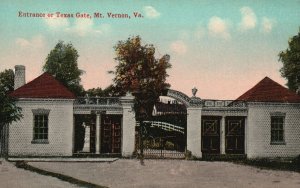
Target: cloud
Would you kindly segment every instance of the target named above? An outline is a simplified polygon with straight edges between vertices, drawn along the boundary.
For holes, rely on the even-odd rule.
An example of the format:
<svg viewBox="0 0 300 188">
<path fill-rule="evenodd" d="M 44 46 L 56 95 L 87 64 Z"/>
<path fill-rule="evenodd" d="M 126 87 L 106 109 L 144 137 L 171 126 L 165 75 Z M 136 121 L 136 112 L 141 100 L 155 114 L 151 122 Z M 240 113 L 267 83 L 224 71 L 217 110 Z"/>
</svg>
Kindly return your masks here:
<svg viewBox="0 0 300 188">
<path fill-rule="evenodd" d="M 27 39 L 21 38 L 17 38 L 15 41 L 18 46 L 23 47 L 27 47 L 31 45 L 31 44 Z"/>
<path fill-rule="evenodd" d="M 67 32 L 74 33 L 82 37 L 87 35 L 89 33 L 94 32 L 93 30 L 93 26 L 94 24 L 92 20 L 90 19 L 76 19 L 74 23 L 74 26 L 66 29 Z"/>
<path fill-rule="evenodd" d="M 34 36 L 30 38 L 24 38 L 20 37 L 15 39 L 14 44 L 15 42 L 14 48 L 9 51 L 12 53 L 7 53 L 5 57 L 4 58 L 10 60 L 8 61 L 10 65 L 16 65 L 21 64 L 26 66 L 26 77 L 27 81 L 31 80 L 41 74 L 42 67 L 49 52 L 49 50 L 47 47 L 47 41 L 45 37 L 43 35 L 39 34 Z M 19 55 L 14 55 L 17 54 Z"/>
<path fill-rule="evenodd" d="M 93 34 L 103 34 L 109 32 L 111 27 L 109 24 L 103 24 L 97 27 L 95 27 L 93 20 L 89 19 L 76 19 L 73 26 L 65 29 L 66 32 L 73 33 L 81 37 L 82 37 Z"/>
<path fill-rule="evenodd" d="M 45 46 L 45 39 L 42 35 L 39 35 L 35 36 L 30 39 L 20 38 L 16 38 L 15 43 L 19 46 L 23 48 L 41 48 Z"/>
<path fill-rule="evenodd" d="M 275 24 L 276 24 L 275 20 L 270 19 L 266 17 L 263 17 L 261 25 L 261 31 L 264 33 L 270 33 L 272 30 Z"/>
<path fill-rule="evenodd" d="M 179 55 L 182 55 L 186 53 L 187 51 L 187 47 L 185 43 L 181 40 L 178 40 L 176 41 L 172 43 L 171 43 L 170 47 L 172 51 Z"/>
<path fill-rule="evenodd" d="M 66 27 L 68 27 L 70 24 L 67 18 L 59 18 L 53 17 L 51 18 L 44 18 L 44 20 L 47 26 L 48 25 L 51 29 L 55 29 L 54 30 Z"/>
<path fill-rule="evenodd" d="M 243 31 L 251 29 L 254 29 L 256 27 L 257 19 L 255 14 L 253 10 L 249 7 L 243 7 L 240 9 L 241 15 L 242 13 L 242 18 L 240 23 L 239 24 L 239 29 Z"/>
<path fill-rule="evenodd" d="M 229 24 L 224 20 L 219 17 L 213 16 L 215 17 L 210 18 L 208 26 L 208 28 L 210 35 L 221 38 L 226 39 L 230 39 L 231 37 L 229 31 Z"/>
<path fill-rule="evenodd" d="M 154 7 L 150 6 L 145 6 L 144 9 L 144 13 L 145 11 L 146 17 L 147 17 L 151 19 L 156 18 L 160 16 L 160 14 Z"/>
<path fill-rule="evenodd" d="M 72 24 L 67 18 L 58 18 L 54 17 L 52 18 L 46 18 L 44 19 L 46 24 L 50 29 L 54 30 L 58 30 L 77 35 L 81 37 L 88 36 L 86 35 L 93 34 L 102 34 L 107 33 L 110 29 L 111 28 L 109 24 L 103 24 L 99 26 L 96 27 L 92 19 L 84 19 L 76 18 Z"/>
</svg>

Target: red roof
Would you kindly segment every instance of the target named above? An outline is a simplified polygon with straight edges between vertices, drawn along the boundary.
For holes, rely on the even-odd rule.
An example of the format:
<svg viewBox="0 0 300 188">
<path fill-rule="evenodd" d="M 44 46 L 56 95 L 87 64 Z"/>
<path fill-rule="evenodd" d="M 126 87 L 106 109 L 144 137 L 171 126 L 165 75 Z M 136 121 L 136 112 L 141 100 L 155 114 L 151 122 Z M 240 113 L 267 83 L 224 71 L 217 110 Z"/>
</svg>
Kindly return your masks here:
<svg viewBox="0 0 300 188">
<path fill-rule="evenodd" d="M 300 103 L 300 96 L 284 87 L 271 79 L 267 77 L 265 77 L 265 78 L 255 85 L 255 86 L 239 97 L 238 96 L 237 100 L 242 100 L 252 102 L 270 102 L 291 103 Z"/>
<path fill-rule="evenodd" d="M 43 73 L 43 74 L 36 78 L 30 82 L 22 86 L 11 93 L 10 96 L 18 98 L 57 98 L 70 99 L 74 99 L 75 95 L 64 86 L 51 75 L 47 73 Z"/>
</svg>

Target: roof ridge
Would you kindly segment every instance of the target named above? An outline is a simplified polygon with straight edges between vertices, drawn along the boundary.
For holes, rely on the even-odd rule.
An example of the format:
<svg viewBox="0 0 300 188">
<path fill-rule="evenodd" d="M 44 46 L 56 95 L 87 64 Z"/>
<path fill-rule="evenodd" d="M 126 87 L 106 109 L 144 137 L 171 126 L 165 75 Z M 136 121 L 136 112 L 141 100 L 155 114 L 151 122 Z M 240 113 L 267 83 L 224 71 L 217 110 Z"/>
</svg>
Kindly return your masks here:
<svg viewBox="0 0 300 188">
<path fill-rule="evenodd" d="M 11 93 L 10 94 L 11 96 L 19 98 L 65 98 L 74 99 L 75 97 L 74 93 L 73 93 L 65 86 L 52 75 L 48 72 L 44 72 L 44 73 L 37 77 L 31 81 L 25 84 Z"/>
<path fill-rule="evenodd" d="M 266 76 L 265 78 L 264 78 L 251 88 L 235 100 L 239 100 L 261 102 L 300 102 L 300 96 L 299 96 L 295 93 L 291 91 L 277 82 Z"/>
</svg>

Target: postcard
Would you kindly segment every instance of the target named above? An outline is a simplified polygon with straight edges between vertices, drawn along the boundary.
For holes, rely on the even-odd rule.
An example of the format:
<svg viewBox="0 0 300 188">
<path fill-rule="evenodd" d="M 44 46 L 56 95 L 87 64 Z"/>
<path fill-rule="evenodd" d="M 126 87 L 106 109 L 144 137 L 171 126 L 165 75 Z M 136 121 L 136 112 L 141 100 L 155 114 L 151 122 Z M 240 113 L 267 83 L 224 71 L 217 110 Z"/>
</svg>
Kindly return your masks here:
<svg viewBox="0 0 300 188">
<path fill-rule="evenodd" d="M 279 1 L 171 0 L 123 0 L 112 1 L 104 0 L 5 0 L 0 2 L 0 87 L 1 91 L 0 116 L 0 187 L 272 187 L 298 187 L 300 182 L 300 65 L 300 18 L 300 0 Z"/>
</svg>

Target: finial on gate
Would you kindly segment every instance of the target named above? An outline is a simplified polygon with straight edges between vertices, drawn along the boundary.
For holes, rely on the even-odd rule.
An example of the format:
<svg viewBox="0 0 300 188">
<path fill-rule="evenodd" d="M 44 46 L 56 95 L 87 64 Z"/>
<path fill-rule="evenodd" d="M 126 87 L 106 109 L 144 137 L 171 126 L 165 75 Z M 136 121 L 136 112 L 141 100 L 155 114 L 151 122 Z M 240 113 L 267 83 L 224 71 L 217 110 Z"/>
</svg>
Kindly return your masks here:
<svg viewBox="0 0 300 188">
<path fill-rule="evenodd" d="M 198 90 L 195 86 L 192 90 L 193 97 L 196 97 L 196 94 Z"/>
</svg>

